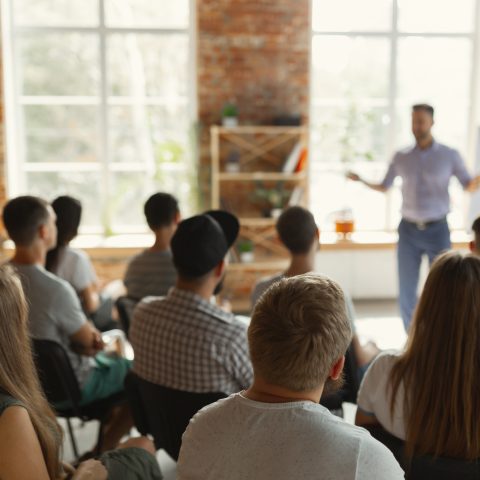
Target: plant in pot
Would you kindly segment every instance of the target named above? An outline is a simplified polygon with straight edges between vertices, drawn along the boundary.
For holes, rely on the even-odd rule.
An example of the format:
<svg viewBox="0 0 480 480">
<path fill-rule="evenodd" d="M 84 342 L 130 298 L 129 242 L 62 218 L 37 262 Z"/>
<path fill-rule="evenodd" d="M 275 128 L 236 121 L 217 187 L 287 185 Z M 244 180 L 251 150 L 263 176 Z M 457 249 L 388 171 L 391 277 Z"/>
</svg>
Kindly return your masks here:
<svg viewBox="0 0 480 480">
<path fill-rule="evenodd" d="M 226 127 L 234 127 L 238 126 L 238 108 L 232 103 L 228 103 L 223 106 L 222 112 L 222 125 Z"/>
<path fill-rule="evenodd" d="M 242 239 L 237 242 L 237 247 L 239 254 L 240 261 L 243 263 L 249 263 L 253 262 L 254 258 L 254 246 L 252 241 L 248 239 Z"/>
<path fill-rule="evenodd" d="M 278 218 L 282 212 L 286 201 L 290 198 L 291 192 L 285 189 L 284 182 L 279 181 L 274 188 L 266 188 L 262 182 L 257 182 L 253 196 L 254 201 L 261 203 L 263 217 Z"/>
</svg>

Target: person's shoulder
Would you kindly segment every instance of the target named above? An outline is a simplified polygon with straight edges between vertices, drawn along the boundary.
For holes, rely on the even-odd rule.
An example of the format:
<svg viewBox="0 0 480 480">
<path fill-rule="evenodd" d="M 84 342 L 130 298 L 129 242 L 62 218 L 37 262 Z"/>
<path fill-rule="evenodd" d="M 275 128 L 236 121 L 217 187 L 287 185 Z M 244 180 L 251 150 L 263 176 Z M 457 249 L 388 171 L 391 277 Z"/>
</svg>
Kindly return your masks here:
<svg viewBox="0 0 480 480">
<path fill-rule="evenodd" d="M 258 300 L 263 293 L 271 286 L 279 281 L 283 278 L 283 273 L 267 276 L 262 278 L 254 285 L 252 293 L 252 299 L 254 303 Z"/>
<path fill-rule="evenodd" d="M 200 429 L 211 422 L 217 422 L 222 417 L 231 418 L 231 413 L 237 406 L 239 393 L 236 393 L 205 406 L 198 411 L 192 418 L 190 422 L 191 428 Z"/>
<path fill-rule="evenodd" d="M 78 262 L 90 262 L 90 259 L 87 253 L 83 250 L 70 247 L 66 247 L 64 254 L 68 256 L 73 260 L 77 261 Z"/>
<path fill-rule="evenodd" d="M 415 145 L 411 144 L 403 147 L 396 151 L 394 155 L 394 160 L 400 160 L 405 158 L 412 154 L 415 149 Z"/>
<path fill-rule="evenodd" d="M 137 304 L 135 308 L 135 316 L 140 316 L 148 314 L 154 314 L 161 311 L 166 305 L 166 297 L 158 296 L 148 296 L 141 299 Z"/>
</svg>

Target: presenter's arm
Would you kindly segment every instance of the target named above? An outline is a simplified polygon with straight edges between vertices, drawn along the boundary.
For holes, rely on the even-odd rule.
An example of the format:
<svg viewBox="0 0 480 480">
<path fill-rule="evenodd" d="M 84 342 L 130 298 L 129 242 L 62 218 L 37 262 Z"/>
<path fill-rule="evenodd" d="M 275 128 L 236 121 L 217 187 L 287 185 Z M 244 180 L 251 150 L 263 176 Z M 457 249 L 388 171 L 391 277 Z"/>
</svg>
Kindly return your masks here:
<svg viewBox="0 0 480 480">
<path fill-rule="evenodd" d="M 347 172 L 346 177 L 351 180 L 353 181 L 357 181 L 362 183 L 371 189 L 377 191 L 382 192 L 386 192 L 388 189 L 382 184 L 378 184 L 369 182 L 362 178 L 357 174 L 353 172 Z"/>
</svg>

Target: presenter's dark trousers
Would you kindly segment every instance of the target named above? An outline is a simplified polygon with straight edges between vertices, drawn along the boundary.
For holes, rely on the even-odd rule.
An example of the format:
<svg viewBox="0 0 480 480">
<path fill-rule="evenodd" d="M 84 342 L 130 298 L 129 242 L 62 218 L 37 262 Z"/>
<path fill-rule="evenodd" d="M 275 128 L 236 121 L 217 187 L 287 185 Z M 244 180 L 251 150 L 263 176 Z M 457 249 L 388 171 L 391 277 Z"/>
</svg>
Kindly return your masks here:
<svg viewBox="0 0 480 480">
<path fill-rule="evenodd" d="M 417 301 L 417 293 L 419 278 L 419 274 L 422 257 L 427 254 L 430 265 L 436 257 L 442 252 L 451 248 L 450 233 L 446 218 L 424 223 L 417 223 L 402 219 L 399 225 L 398 230 L 399 237 L 397 251 L 399 290 L 399 303 L 402 320 L 407 333 L 409 328 Z"/>
</svg>

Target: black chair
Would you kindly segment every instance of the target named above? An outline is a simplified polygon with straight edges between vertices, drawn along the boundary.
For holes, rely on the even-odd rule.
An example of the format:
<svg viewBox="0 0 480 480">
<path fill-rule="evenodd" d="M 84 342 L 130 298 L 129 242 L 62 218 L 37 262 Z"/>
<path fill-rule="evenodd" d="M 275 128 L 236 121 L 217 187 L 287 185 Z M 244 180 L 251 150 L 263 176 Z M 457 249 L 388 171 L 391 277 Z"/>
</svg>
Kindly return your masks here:
<svg viewBox="0 0 480 480">
<path fill-rule="evenodd" d="M 352 345 L 350 345 L 345 355 L 345 364 L 343 373 L 344 377 L 344 382 L 342 387 L 339 391 L 331 393 L 325 392 L 320 401 L 320 404 L 324 406 L 336 414 L 343 417 L 343 402 L 348 402 L 356 404 L 358 391 L 360 383 L 358 377 L 358 365 L 354 354 Z"/>
<path fill-rule="evenodd" d="M 167 388 L 147 381 L 130 371 L 125 380 L 125 386 L 136 427 L 142 435 L 152 434 L 157 449 L 163 448 L 174 460 L 178 460 L 182 436 L 191 419 L 201 408 L 227 396 L 223 393 L 194 393 Z"/>
<path fill-rule="evenodd" d="M 405 470 L 407 480 L 468 480 L 480 480 L 480 459 L 476 461 L 468 461 L 457 459 L 443 457 L 423 456 L 414 456 L 411 461 L 407 461 L 404 451 L 404 442 L 400 439 L 394 436 L 378 425 L 369 425 L 364 427 L 371 433 L 371 435 L 390 449 L 401 466 Z"/>
<path fill-rule="evenodd" d="M 128 296 L 120 296 L 115 303 L 119 316 L 120 325 L 126 336 L 128 338 L 131 321 L 133 316 L 133 312 L 138 302 L 138 300 Z"/>
<path fill-rule="evenodd" d="M 80 406 L 81 392 L 78 382 L 65 349 L 59 343 L 49 340 L 33 339 L 34 359 L 41 384 L 47 399 L 56 412 L 57 416 L 66 419 L 74 455 L 78 459 L 79 455 L 77 445 L 70 420 L 72 418 L 78 418 L 83 421 L 98 420 L 100 423 L 98 433 L 96 454 L 100 453 L 103 437 L 103 427 L 111 408 L 126 400 L 125 393 L 121 392 L 104 399 Z M 59 408 L 54 405 L 66 402 L 72 406 Z"/>
</svg>

